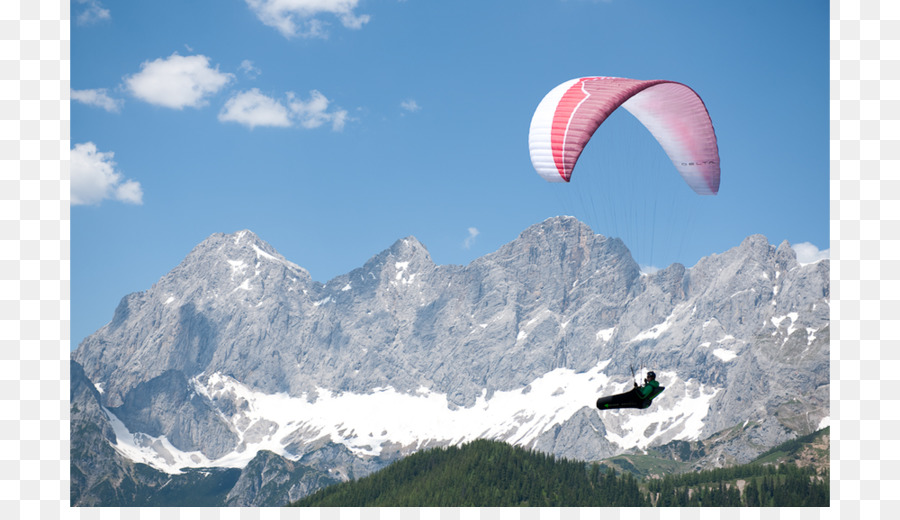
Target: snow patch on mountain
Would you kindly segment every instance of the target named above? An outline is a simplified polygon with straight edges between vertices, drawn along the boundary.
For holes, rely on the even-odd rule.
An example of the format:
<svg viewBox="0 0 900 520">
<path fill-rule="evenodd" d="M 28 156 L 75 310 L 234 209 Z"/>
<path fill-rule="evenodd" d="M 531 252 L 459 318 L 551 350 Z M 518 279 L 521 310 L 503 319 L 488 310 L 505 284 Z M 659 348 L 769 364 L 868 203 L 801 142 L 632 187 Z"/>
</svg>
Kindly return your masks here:
<svg viewBox="0 0 900 520">
<path fill-rule="evenodd" d="M 247 265 L 243 260 L 236 260 L 228 259 L 227 262 L 231 266 L 232 270 L 232 280 L 235 273 L 242 273 L 246 269 Z"/>
<path fill-rule="evenodd" d="M 252 247 L 256 253 L 258 259 L 262 258 L 268 260 L 279 262 L 280 260 L 274 256 L 264 251 L 255 244 L 253 244 Z"/>
<path fill-rule="evenodd" d="M 725 362 L 727 362 L 737 357 L 737 353 L 726 349 L 718 348 L 713 351 L 713 353 L 715 356 Z"/>
<path fill-rule="evenodd" d="M 675 372 L 660 372 L 657 378 L 667 382 L 667 389 L 683 385 L 686 392 L 685 397 L 676 399 L 665 399 L 665 392 L 655 399 L 652 407 L 639 414 L 627 409 L 604 412 L 622 418 L 622 422 L 607 421 L 607 439 L 624 448 L 634 448 L 645 449 L 655 441 L 665 436 L 667 440 L 696 440 L 700 438 L 706 417 L 710 409 L 710 402 L 720 390 L 690 379 L 682 383 Z"/>
<path fill-rule="evenodd" d="M 813 345 L 812 344 L 816 338 L 816 334 L 818 331 L 818 329 L 808 328 L 806 328 L 808 338 L 807 339 L 807 346 Z"/>
<path fill-rule="evenodd" d="M 225 399 L 238 404 L 236 413 L 225 417 L 242 436 L 247 452 L 244 459 L 263 448 L 282 453 L 284 447 L 277 444 L 297 432 L 310 439 L 328 437 L 359 455 L 379 455 L 385 442 L 419 447 L 433 441 L 457 444 L 484 437 L 522 445 L 530 444 L 551 427 L 564 422 L 587 405 L 584 397 L 602 394 L 610 384 L 603 370 L 609 361 L 603 361 L 587 372 L 577 373 L 570 369 L 558 368 L 533 381 L 525 388 L 496 392 L 488 399 L 486 389 L 472 407 L 462 408 L 452 406 L 444 394 L 421 388 L 413 394 L 402 393 L 390 387 L 375 389 L 369 393 L 336 392 L 319 387 L 313 395 L 291 397 L 284 393 L 266 394 L 252 389 L 223 374 L 213 374 L 202 383 L 196 378 L 192 381 L 198 392 L 215 402 Z M 266 434 L 249 440 L 246 434 L 259 424 L 272 424 Z M 221 461 L 212 461 L 212 465 L 219 465 Z"/>
<path fill-rule="evenodd" d="M 533 446 L 541 435 L 572 418 L 579 411 L 591 406 L 592 397 L 625 391 L 621 383 L 613 383 L 603 371 L 610 361 L 606 359 L 585 372 L 578 373 L 562 367 L 551 371 L 522 388 L 495 392 L 489 398 L 485 389 L 472 406 L 463 408 L 452 405 L 444 394 L 422 387 L 412 393 L 402 393 L 390 387 L 377 388 L 368 393 L 338 392 L 321 388 L 310 394 L 292 397 L 285 393 L 266 394 L 219 373 L 204 378 L 196 377 L 190 381 L 196 392 L 215 403 L 226 404 L 220 408 L 221 415 L 241 437 L 238 449 L 216 460 L 210 460 L 198 452 L 184 452 L 177 449 L 165 438 L 130 432 L 112 413 L 107 411 L 117 437 L 115 448 L 126 457 L 173 474 L 186 467 L 243 467 L 263 449 L 293 460 L 300 458 L 286 447 L 299 438 L 309 441 L 327 439 L 343 445 L 358 456 L 378 456 L 385 444 L 400 445 L 415 450 L 434 444 L 460 444 L 480 438 L 494 439 L 525 447 Z M 603 411 L 615 417 L 607 434 L 607 439 L 625 448 L 645 448 L 663 435 L 676 439 L 698 439 L 711 401 L 718 390 L 692 381 L 681 382 L 674 372 L 664 372 L 660 374 L 671 385 L 683 386 L 688 395 L 645 411 Z"/>
<path fill-rule="evenodd" d="M 781 323 L 786 319 L 792 320 L 787 331 L 789 336 L 796 328 L 795 324 L 798 318 L 798 312 L 791 312 L 786 315 L 773 317 L 771 318 L 771 322 L 776 328 L 780 327 Z"/>
<path fill-rule="evenodd" d="M 664 322 L 656 325 L 636 335 L 631 341 L 636 342 L 649 339 L 656 339 L 664 332 L 669 329 L 672 323 L 671 316 Z"/>
<path fill-rule="evenodd" d="M 608 341 L 612 338 L 615 328 L 611 328 L 603 329 L 597 331 L 596 338 L 603 341 Z"/>
<path fill-rule="evenodd" d="M 156 437 L 141 433 L 133 433 L 110 411 L 104 407 L 103 410 L 107 415 L 116 437 L 116 443 L 111 445 L 120 454 L 133 462 L 146 464 L 169 474 L 182 474 L 181 468 L 190 467 L 208 467 L 212 465 L 208 458 L 198 451 L 190 452 L 184 452 L 173 446 L 165 436 Z M 227 467 L 244 467 L 249 459 L 241 464 Z"/>
</svg>

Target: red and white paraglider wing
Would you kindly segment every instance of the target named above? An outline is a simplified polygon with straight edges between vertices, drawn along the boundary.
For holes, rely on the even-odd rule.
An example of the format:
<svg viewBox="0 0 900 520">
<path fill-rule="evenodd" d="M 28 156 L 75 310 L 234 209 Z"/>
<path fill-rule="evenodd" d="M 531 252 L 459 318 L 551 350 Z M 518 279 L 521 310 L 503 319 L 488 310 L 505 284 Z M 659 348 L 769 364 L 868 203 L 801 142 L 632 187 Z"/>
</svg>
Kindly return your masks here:
<svg viewBox="0 0 900 520">
<path fill-rule="evenodd" d="M 689 186 L 700 194 L 716 194 L 719 186 L 719 161 L 716 139 L 710 118 L 702 101 L 694 91 L 682 84 L 662 80 L 644 81 L 622 78 L 600 77 L 587 77 L 568 81 L 551 90 L 539 104 L 532 119 L 529 136 L 529 145 L 532 162 L 537 172 L 545 179 L 552 182 L 569 181 L 579 156 L 595 131 L 615 109 L 622 105 L 646 126 L 663 148 Z"/>
<path fill-rule="evenodd" d="M 693 90 L 683 84 L 671 82 L 659 82 L 640 91 L 624 102 L 622 106 L 636 117 L 652 134 L 661 145 L 683 178 L 694 191 L 702 195 L 714 195 L 719 191 L 720 165 L 716 138 L 713 126 L 703 101 Z"/>
<path fill-rule="evenodd" d="M 548 93 L 539 104 L 533 116 L 529 133 L 529 146 L 532 163 L 538 174 L 548 181 L 553 182 L 568 182 L 571 175 L 571 168 L 565 168 L 558 164 L 553 155 L 560 155 L 566 136 L 566 127 L 560 128 L 554 133 L 553 124 L 557 111 L 562 109 L 558 108 L 563 97 L 573 86 L 581 81 L 578 79 L 574 79 L 557 86 Z M 557 140 L 555 153 L 553 144 Z M 582 149 L 587 140 L 580 144 Z M 558 138 L 562 135 L 562 141 Z"/>
</svg>

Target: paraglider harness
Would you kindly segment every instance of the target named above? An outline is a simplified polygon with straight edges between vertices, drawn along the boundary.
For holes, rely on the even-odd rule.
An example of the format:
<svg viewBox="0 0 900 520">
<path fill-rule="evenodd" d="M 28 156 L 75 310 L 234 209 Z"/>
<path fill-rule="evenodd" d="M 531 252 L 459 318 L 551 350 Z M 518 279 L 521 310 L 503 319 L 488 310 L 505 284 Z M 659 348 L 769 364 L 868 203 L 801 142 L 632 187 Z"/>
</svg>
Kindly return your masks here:
<svg viewBox="0 0 900 520">
<path fill-rule="evenodd" d="M 652 400 L 664 390 L 664 387 L 660 386 L 658 381 L 655 380 L 655 373 L 654 375 L 654 379 L 650 379 L 642 386 L 638 386 L 636 382 L 634 384 L 634 388 L 637 392 L 638 396 L 642 399 L 640 408 L 643 409 L 648 408 L 652 402 Z"/>
<path fill-rule="evenodd" d="M 630 391 L 612 396 L 606 397 L 602 397 L 597 400 L 597 408 L 602 410 L 609 409 L 629 408 L 646 409 L 652 404 L 652 400 L 662 392 L 665 388 L 656 381 L 654 372 L 648 372 L 645 386 L 639 386 L 635 377 L 633 367 L 631 367 L 634 386 Z"/>
</svg>

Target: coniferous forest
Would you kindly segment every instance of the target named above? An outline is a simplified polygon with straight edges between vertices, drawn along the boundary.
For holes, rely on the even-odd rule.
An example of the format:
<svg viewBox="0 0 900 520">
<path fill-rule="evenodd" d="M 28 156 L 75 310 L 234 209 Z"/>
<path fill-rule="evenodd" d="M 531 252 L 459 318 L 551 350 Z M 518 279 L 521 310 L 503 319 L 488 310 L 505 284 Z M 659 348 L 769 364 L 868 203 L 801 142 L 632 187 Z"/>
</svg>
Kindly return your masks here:
<svg viewBox="0 0 900 520">
<path fill-rule="evenodd" d="M 818 474 L 813 467 L 801 468 L 793 464 L 766 465 L 754 464 L 654 478 L 638 479 L 630 473 L 617 473 L 613 468 L 562 459 L 495 441 L 477 440 L 466 445 L 432 449 L 418 452 L 364 478 L 331 486 L 291 504 L 297 506 L 336 507 L 469 507 L 535 507 L 546 506 L 569 507 L 625 507 L 776 506 L 825 507 L 829 505 L 829 479 L 827 474 Z"/>
<path fill-rule="evenodd" d="M 709 506 L 724 507 L 827 507 L 829 503 L 829 475 L 818 475 L 812 466 L 801 468 L 791 464 L 770 465 L 748 464 L 726 468 L 666 476 L 661 479 L 647 479 L 647 487 L 655 506 L 698 507 Z"/>
<path fill-rule="evenodd" d="M 564 504 L 572 506 L 607 506 L 650 505 L 646 493 L 641 492 L 637 479 L 628 474 L 618 478 L 613 472 L 603 473 L 596 466 L 590 473 L 584 463 L 558 459 L 553 456 L 517 448 L 501 442 L 477 440 L 462 446 L 432 449 L 415 453 L 378 472 L 358 480 L 331 486 L 293 504 L 299 506 L 366 506 L 429 507 L 507 506 L 524 507 L 548 506 Z"/>
</svg>

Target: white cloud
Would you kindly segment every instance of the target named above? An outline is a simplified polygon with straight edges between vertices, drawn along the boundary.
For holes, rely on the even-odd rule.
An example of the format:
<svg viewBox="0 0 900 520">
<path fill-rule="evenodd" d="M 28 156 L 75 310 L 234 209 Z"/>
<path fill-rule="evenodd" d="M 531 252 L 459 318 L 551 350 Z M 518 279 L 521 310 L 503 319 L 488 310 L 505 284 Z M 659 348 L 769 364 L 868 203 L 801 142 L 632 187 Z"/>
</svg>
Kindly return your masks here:
<svg viewBox="0 0 900 520">
<path fill-rule="evenodd" d="M 100 107 L 109 112 L 119 112 L 124 101 L 108 96 L 107 89 L 86 89 L 84 90 L 71 90 L 71 98 L 76 101 L 92 106 Z"/>
<path fill-rule="evenodd" d="M 175 109 L 204 106 L 207 102 L 207 98 L 217 92 L 233 79 L 233 74 L 219 72 L 217 68 L 210 67 L 209 58 L 202 55 L 184 56 L 174 53 L 170 57 L 142 63 L 140 72 L 125 78 L 125 83 L 130 92 L 138 98 L 149 103 Z"/>
<path fill-rule="evenodd" d="M 236 122 L 252 128 L 257 126 L 288 127 L 298 125 L 308 129 L 317 128 L 327 123 L 331 124 L 333 130 L 338 131 L 342 130 L 346 122 L 350 119 L 346 110 L 336 109 L 329 111 L 330 101 L 322 94 L 315 90 L 311 91 L 309 100 L 302 100 L 290 91 L 286 95 L 286 103 L 261 93 L 256 87 L 248 91 L 241 92 L 231 97 L 225 104 L 218 117 L 221 122 Z"/>
<path fill-rule="evenodd" d="M 142 200 L 143 194 L 141 186 L 139 182 L 131 180 L 128 180 L 115 186 L 115 199 L 120 201 L 138 205 L 142 204 Z"/>
<path fill-rule="evenodd" d="M 111 18 L 109 10 L 103 7 L 98 0 L 77 0 L 78 3 L 86 6 L 78 14 L 76 17 L 76 22 L 83 25 L 94 23 L 105 20 L 109 20 Z"/>
<path fill-rule="evenodd" d="M 796 254 L 798 262 L 803 265 L 817 262 L 829 258 L 830 251 L 829 249 L 819 250 L 818 247 L 808 242 L 804 242 L 802 243 L 794 244 L 792 247 Z"/>
<path fill-rule="evenodd" d="M 409 99 L 401 102 L 401 108 L 409 112 L 418 112 L 421 108 L 415 100 Z"/>
<path fill-rule="evenodd" d="M 326 123 L 330 122 L 334 131 L 341 131 L 349 118 L 346 110 L 338 109 L 328 112 L 329 100 L 317 90 L 311 90 L 309 101 L 304 101 L 298 98 L 292 93 L 288 93 L 289 107 L 293 115 L 304 128 L 316 128 Z"/>
<path fill-rule="evenodd" d="M 253 80 L 261 74 L 261 70 L 254 66 L 253 62 L 245 59 L 241 63 L 239 69 L 247 76 Z"/>
<path fill-rule="evenodd" d="M 466 249 L 470 249 L 473 244 L 475 239 L 480 233 L 478 229 L 474 227 L 468 227 L 468 236 L 464 241 L 462 246 Z"/>
<path fill-rule="evenodd" d="M 248 91 L 238 93 L 228 100 L 219 114 L 218 119 L 224 122 L 228 121 L 240 123 L 252 129 L 257 126 L 264 126 L 287 127 L 291 125 L 288 109 L 280 102 L 261 93 L 255 88 Z"/>
<path fill-rule="evenodd" d="M 71 178 L 71 205 L 95 205 L 106 199 L 113 199 L 132 204 L 142 204 L 142 198 L 143 194 L 139 183 L 132 180 L 123 180 L 122 174 L 115 170 L 115 162 L 113 162 L 113 152 L 99 152 L 95 144 L 90 142 L 75 145 L 71 152 L 70 158 Z"/>
<path fill-rule="evenodd" d="M 359 29 L 370 20 L 369 15 L 358 15 L 354 12 L 360 0 L 245 0 L 249 7 L 264 24 L 274 28 L 286 37 L 300 36 L 305 37 L 318 37 L 323 38 L 327 36 L 325 28 L 327 23 L 318 18 L 322 15 L 332 15 L 338 19 L 344 27 L 351 29 Z"/>
<path fill-rule="evenodd" d="M 652 275 L 659 271 L 661 269 L 659 268 L 654 266 L 648 265 L 640 265 L 640 272 L 643 274 L 648 275 Z"/>
</svg>

